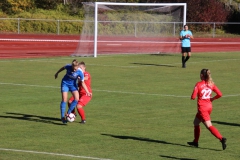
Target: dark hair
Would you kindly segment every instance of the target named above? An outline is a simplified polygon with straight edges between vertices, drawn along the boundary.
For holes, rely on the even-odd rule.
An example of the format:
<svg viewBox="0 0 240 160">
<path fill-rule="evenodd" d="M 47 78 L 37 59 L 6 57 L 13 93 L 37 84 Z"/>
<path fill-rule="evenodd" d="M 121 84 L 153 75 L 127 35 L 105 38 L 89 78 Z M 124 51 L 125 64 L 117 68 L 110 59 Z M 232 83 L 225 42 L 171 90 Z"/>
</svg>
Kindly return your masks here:
<svg viewBox="0 0 240 160">
<path fill-rule="evenodd" d="M 78 60 L 74 59 L 73 58 L 72 63 Z"/>
</svg>

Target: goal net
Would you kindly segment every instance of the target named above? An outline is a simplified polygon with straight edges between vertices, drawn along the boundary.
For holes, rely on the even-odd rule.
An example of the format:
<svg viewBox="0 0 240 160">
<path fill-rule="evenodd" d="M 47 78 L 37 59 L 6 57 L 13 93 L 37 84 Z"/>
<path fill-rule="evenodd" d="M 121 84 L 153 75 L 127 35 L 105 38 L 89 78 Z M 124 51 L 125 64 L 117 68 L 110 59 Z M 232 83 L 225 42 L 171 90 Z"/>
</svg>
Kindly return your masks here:
<svg viewBox="0 0 240 160">
<path fill-rule="evenodd" d="M 175 53 L 180 52 L 179 32 L 181 31 L 184 24 L 186 24 L 186 3 L 123 3 L 101 2 L 97 2 L 93 3 L 89 2 L 83 2 L 85 14 L 84 22 L 80 37 L 80 40 L 76 49 L 72 56 L 92 56 L 96 57 L 100 54 L 126 54 L 135 53 L 139 54 L 142 53 L 146 54 L 169 53 Z"/>
</svg>

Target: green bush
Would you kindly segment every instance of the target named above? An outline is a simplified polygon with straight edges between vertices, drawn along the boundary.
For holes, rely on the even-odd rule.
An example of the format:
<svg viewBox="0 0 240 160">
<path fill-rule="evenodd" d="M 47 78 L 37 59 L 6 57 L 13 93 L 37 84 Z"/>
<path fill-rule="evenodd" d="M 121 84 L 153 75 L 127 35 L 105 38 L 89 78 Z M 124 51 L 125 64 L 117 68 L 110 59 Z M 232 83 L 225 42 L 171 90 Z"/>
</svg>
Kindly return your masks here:
<svg viewBox="0 0 240 160">
<path fill-rule="evenodd" d="M 56 33 L 65 34 L 77 34 L 81 33 L 82 28 L 83 24 L 78 16 L 72 16 L 65 12 L 64 12 L 66 7 L 62 5 L 59 5 L 56 10 L 50 10 L 36 9 L 32 10 L 29 12 L 23 12 L 10 16 L 2 12 L 0 12 L 0 18 L 10 18 L 8 19 L 1 19 L 0 22 L 0 32 L 18 32 L 18 22 L 20 25 L 20 33 L 33 33 L 54 34 L 58 34 Z M 82 14 L 82 12 L 78 14 Z"/>
</svg>

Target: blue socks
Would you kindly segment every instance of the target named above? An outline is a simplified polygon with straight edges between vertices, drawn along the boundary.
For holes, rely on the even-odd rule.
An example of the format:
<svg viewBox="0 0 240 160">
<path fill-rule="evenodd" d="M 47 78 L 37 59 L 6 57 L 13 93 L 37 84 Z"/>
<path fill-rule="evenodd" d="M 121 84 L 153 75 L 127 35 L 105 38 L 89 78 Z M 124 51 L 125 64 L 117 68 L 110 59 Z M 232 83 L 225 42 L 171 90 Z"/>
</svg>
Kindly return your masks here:
<svg viewBox="0 0 240 160">
<path fill-rule="evenodd" d="M 79 101 L 74 100 L 74 102 L 73 100 L 69 107 L 67 114 L 70 114 L 72 111 L 76 106 L 78 102 Z"/>
<path fill-rule="evenodd" d="M 64 102 L 62 101 L 60 105 L 61 117 L 62 118 L 66 117 L 65 116 L 65 114 L 66 102 Z"/>
</svg>

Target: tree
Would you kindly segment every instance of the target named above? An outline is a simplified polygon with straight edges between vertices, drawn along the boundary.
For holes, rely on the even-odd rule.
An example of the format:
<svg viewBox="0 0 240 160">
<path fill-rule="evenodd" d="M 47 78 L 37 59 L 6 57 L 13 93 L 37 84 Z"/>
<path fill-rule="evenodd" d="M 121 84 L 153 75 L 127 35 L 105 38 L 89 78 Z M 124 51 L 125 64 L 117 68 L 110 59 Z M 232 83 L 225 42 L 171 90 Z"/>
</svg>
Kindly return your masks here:
<svg viewBox="0 0 240 160">
<path fill-rule="evenodd" d="M 3 0 L 1 7 L 2 11 L 8 14 L 15 14 L 21 12 L 27 11 L 34 8 L 35 7 L 34 5 L 34 1 L 30 0 Z"/>
<path fill-rule="evenodd" d="M 34 0 L 35 2 L 35 4 L 37 8 L 48 9 L 56 9 L 56 8 L 58 4 L 62 4 L 63 2 L 63 0 Z"/>
<path fill-rule="evenodd" d="M 193 22 L 226 22 L 229 15 L 229 11 L 225 9 L 224 4 L 217 0 L 197 0 L 191 1 L 193 0 L 187 0 L 188 7 L 187 16 L 187 20 Z"/>
</svg>

